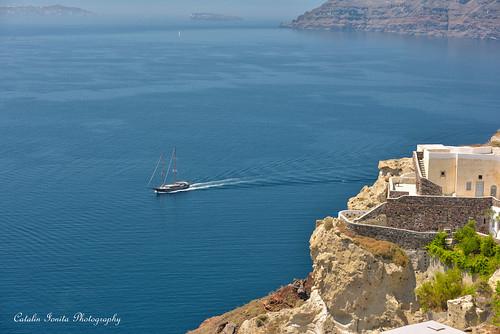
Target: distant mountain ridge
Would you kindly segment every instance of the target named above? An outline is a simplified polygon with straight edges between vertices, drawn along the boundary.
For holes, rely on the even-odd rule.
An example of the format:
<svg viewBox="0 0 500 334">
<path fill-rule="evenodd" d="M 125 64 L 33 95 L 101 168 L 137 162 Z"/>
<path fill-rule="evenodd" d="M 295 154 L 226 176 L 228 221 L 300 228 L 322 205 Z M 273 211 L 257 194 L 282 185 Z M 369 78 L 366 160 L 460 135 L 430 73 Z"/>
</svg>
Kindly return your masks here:
<svg viewBox="0 0 500 334">
<path fill-rule="evenodd" d="M 240 17 L 227 15 L 210 13 L 194 13 L 190 16 L 192 20 L 211 21 L 239 21 L 243 19 Z"/>
<path fill-rule="evenodd" d="M 390 32 L 415 35 L 425 35 L 445 37 L 463 37 L 487 39 L 500 39 L 500 0 L 329 0 L 322 5 L 300 16 L 285 26 L 300 29 L 328 29 Z"/>
<path fill-rule="evenodd" d="M 29 5 L 27 6 L 0 6 L 0 16 L 10 16 L 14 17 L 19 16 L 89 16 L 94 14 L 89 11 L 76 7 L 69 7 L 60 5 L 40 6 L 33 6 Z"/>
</svg>

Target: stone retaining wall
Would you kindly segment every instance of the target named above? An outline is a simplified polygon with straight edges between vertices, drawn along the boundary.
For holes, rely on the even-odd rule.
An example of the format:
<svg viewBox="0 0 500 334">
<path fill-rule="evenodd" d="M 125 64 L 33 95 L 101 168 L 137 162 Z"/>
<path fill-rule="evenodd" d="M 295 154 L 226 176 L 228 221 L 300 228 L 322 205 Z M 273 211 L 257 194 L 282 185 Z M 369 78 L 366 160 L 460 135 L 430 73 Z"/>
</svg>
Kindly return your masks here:
<svg viewBox="0 0 500 334">
<path fill-rule="evenodd" d="M 357 223 L 352 221 L 349 217 L 349 211 L 341 211 L 339 214 L 339 218 L 346 223 L 347 227 L 354 232 L 360 235 L 374 238 L 379 240 L 383 240 L 395 243 L 405 249 L 422 249 L 433 240 L 437 233 L 438 232 L 419 232 L 402 229 Z"/>
<path fill-rule="evenodd" d="M 376 219 L 379 215 L 384 214 L 385 214 L 385 206 L 387 202 L 385 202 L 378 205 L 369 211 L 368 211 L 357 219 L 355 219 L 356 222 L 360 222 L 369 220 L 374 219 Z"/>
<path fill-rule="evenodd" d="M 384 226 L 421 232 L 438 231 L 448 228 L 454 230 L 464 226 L 470 218 L 477 220 L 477 230 L 483 233 L 489 233 L 489 219 L 486 215 L 487 211 L 491 208 L 493 201 L 493 197 L 479 198 L 449 197 L 439 196 L 403 196 L 398 198 L 388 198 L 386 202 L 354 221 L 358 223 L 374 219 L 380 215 L 385 215 L 386 225 Z"/>
<path fill-rule="evenodd" d="M 406 249 L 419 249 L 423 248 L 433 240 L 437 233 L 438 232 L 429 232 L 417 233 L 412 231 L 380 227 L 380 226 L 349 223 L 348 225 L 350 229 L 359 234 L 381 240 L 392 242 Z"/>
</svg>

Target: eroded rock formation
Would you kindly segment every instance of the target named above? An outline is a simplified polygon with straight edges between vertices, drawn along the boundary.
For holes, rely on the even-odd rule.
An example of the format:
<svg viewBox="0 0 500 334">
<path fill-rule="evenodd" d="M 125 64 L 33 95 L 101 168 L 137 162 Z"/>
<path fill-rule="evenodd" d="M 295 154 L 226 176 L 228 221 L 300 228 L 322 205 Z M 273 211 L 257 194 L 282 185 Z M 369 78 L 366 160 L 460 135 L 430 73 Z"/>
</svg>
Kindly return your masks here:
<svg viewBox="0 0 500 334">
<path fill-rule="evenodd" d="M 499 146 L 500 148 L 500 130 L 498 130 L 491 138 L 489 142 L 489 144 L 495 146 Z"/>
<path fill-rule="evenodd" d="M 339 326 L 353 332 L 368 333 L 375 329 L 396 327 L 408 323 L 407 315 L 416 303 L 413 291 L 416 285 L 415 275 L 411 262 L 397 246 L 388 242 L 358 236 L 349 231 L 339 220 L 330 217 L 319 221 L 310 241 L 310 248 L 313 261 L 313 273 L 301 289 L 307 291 L 308 281 L 312 285 L 306 301 L 297 302 L 300 298 L 301 285 L 297 283 L 279 290 L 264 299 L 256 301 L 224 315 L 207 320 L 196 330 L 191 333 L 195 334 L 207 333 L 214 334 L 223 333 L 229 323 L 231 330 L 236 326 L 236 334 L 309 333 L 313 334 L 336 333 Z M 272 307 L 274 299 L 282 293 L 284 289 L 289 291 L 284 294 L 296 296 L 291 303 L 278 302 L 279 307 Z M 279 301 L 287 298 L 278 297 Z"/>
<path fill-rule="evenodd" d="M 338 324 L 356 332 L 362 332 L 375 329 L 396 327 L 408 323 L 404 312 L 410 310 L 415 303 L 415 299 L 413 290 L 416 285 L 415 275 L 411 265 L 403 252 L 397 253 L 398 247 L 391 243 L 354 235 L 344 228 L 337 219 L 327 218 L 321 222 L 312 235 L 310 245 L 313 262 L 313 276 L 316 288 L 327 307 L 329 314 Z"/>
<path fill-rule="evenodd" d="M 368 210 L 386 201 L 389 178 L 392 176 L 399 176 L 405 174 L 414 172 L 414 166 L 411 158 L 402 158 L 400 159 L 395 159 L 380 161 L 378 166 L 379 172 L 378 178 L 372 186 L 364 186 L 361 190 L 358 195 L 349 199 L 348 204 L 348 208 L 351 210 Z"/>
</svg>

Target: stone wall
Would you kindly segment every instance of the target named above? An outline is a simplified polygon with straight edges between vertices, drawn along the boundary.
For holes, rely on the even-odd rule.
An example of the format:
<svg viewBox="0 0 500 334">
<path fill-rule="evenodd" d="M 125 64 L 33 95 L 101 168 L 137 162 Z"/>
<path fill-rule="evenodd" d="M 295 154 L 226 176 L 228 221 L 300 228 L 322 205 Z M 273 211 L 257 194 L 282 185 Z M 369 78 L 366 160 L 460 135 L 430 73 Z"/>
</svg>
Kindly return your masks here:
<svg viewBox="0 0 500 334">
<path fill-rule="evenodd" d="M 360 235 L 370 237 L 381 240 L 392 242 L 406 249 L 419 249 L 423 248 L 435 238 L 437 232 L 418 232 L 400 229 L 371 225 L 359 224 L 351 222 L 347 224 L 350 229 Z"/>
<path fill-rule="evenodd" d="M 442 195 L 442 188 L 436 184 L 429 180 L 425 178 L 421 178 L 420 181 L 420 195 L 431 195 L 438 196 Z"/>
<path fill-rule="evenodd" d="M 355 221 L 360 222 L 366 222 L 366 221 L 375 219 L 379 216 L 386 213 L 385 208 L 387 202 L 385 202 L 380 204 L 371 210 L 367 212 L 358 218 L 359 219 L 354 219 Z"/>
<path fill-rule="evenodd" d="M 409 195 L 409 192 L 403 191 L 398 191 L 390 190 L 389 193 L 389 198 L 398 198 L 405 195 Z"/>
<path fill-rule="evenodd" d="M 403 196 L 395 199 L 390 198 L 383 204 L 354 221 L 360 223 L 373 219 L 380 215 L 385 214 L 386 226 L 391 227 L 421 232 L 438 231 L 448 228 L 454 230 L 465 225 L 470 218 L 476 219 L 478 231 L 485 233 L 489 233 L 489 220 L 486 215 L 487 210 L 491 208 L 494 199 L 490 197 L 484 198 L 469 198 L 434 196 Z"/>
</svg>

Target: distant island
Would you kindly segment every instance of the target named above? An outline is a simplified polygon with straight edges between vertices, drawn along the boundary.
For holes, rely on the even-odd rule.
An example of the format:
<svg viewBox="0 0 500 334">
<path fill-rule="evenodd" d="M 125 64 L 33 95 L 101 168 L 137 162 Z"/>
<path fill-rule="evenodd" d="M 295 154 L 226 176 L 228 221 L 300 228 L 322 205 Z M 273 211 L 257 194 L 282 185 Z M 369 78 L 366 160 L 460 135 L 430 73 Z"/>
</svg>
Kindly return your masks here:
<svg viewBox="0 0 500 334">
<path fill-rule="evenodd" d="M 51 5 L 49 6 L 0 6 L 0 16 L 18 17 L 23 16 L 44 16 L 42 17 L 51 16 L 90 16 L 94 14 L 89 11 L 76 7 L 70 7 L 59 5 Z"/>
<path fill-rule="evenodd" d="M 239 21 L 243 20 L 241 17 L 225 15 L 221 14 L 207 13 L 193 13 L 190 18 L 193 20 L 204 21 Z"/>
<path fill-rule="evenodd" d="M 402 0 L 398 1 L 374 0 L 328 0 L 322 5 L 300 16 L 291 22 L 282 26 L 299 29 L 316 29 L 349 30 L 386 32 L 415 35 L 425 35 L 441 37 L 462 37 L 486 39 L 500 39 L 500 1 L 468 0 Z"/>
</svg>

